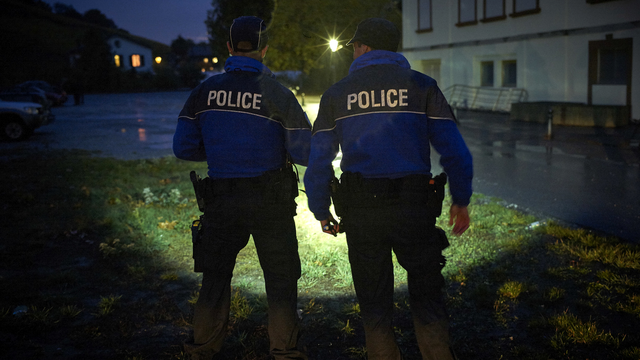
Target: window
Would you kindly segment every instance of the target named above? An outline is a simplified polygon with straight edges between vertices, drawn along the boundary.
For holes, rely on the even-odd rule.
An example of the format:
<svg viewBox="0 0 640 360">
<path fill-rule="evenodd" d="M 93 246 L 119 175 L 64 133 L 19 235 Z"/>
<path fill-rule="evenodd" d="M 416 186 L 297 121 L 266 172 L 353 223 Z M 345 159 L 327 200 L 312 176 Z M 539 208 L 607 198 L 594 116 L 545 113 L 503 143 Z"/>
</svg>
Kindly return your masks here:
<svg viewBox="0 0 640 360">
<path fill-rule="evenodd" d="M 481 69 L 481 86 L 493 87 L 494 83 L 494 62 L 492 61 L 483 61 L 479 64 L 481 65 L 480 71 Z"/>
<path fill-rule="evenodd" d="M 135 68 L 144 66 L 144 56 L 138 54 L 134 54 L 132 55 L 131 56 L 131 66 Z"/>
<path fill-rule="evenodd" d="M 631 55 L 628 48 L 604 48 L 598 50 L 598 65 L 597 84 L 618 85 L 626 85 L 630 74 L 629 67 Z"/>
<path fill-rule="evenodd" d="M 476 18 L 477 10 L 477 0 L 458 0 L 458 22 L 455 26 L 461 26 L 472 25 L 477 24 L 477 16 Z"/>
<path fill-rule="evenodd" d="M 510 16 L 515 17 L 521 16 L 538 13 L 540 12 L 539 4 L 539 0 L 513 0 L 513 12 Z"/>
<path fill-rule="evenodd" d="M 121 67 L 121 56 L 116 54 L 115 56 L 114 54 L 114 62 L 116 67 Z"/>
<path fill-rule="evenodd" d="M 589 41 L 588 101 L 588 104 L 623 105 L 631 105 L 631 91 L 632 85 L 631 76 L 633 60 L 633 38 L 614 39 L 612 34 L 607 34 L 604 40 Z"/>
<path fill-rule="evenodd" d="M 418 0 L 418 32 L 426 32 L 432 30 L 431 4 L 431 0 Z"/>
<path fill-rule="evenodd" d="M 506 18 L 505 11 L 505 0 L 484 0 L 483 13 L 483 22 L 487 22 L 505 19 Z"/>
<path fill-rule="evenodd" d="M 516 60 L 507 60 L 502 62 L 502 87 L 517 87 L 517 64 Z"/>
</svg>

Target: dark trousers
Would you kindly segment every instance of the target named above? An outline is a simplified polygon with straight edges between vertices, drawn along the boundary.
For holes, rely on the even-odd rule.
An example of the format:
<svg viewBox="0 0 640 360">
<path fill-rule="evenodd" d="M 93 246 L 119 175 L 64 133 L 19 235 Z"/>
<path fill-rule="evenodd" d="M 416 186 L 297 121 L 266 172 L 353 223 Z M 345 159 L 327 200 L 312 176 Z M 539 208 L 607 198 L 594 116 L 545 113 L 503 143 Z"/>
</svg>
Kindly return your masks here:
<svg viewBox="0 0 640 360">
<path fill-rule="evenodd" d="M 297 312 L 297 282 L 301 271 L 294 219 L 296 202 L 268 199 L 263 184 L 254 184 L 248 183 L 238 187 L 233 186 L 222 193 L 216 194 L 213 201 L 208 201 L 205 211 L 203 247 L 207 257 L 200 294 L 195 307 L 194 322 L 194 343 L 190 352 L 200 358 L 208 358 L 221 350 L 226 333 L 229 319 L 230 301 L 230 285 L 237 255 L 247 244 L 252 234 L 264 275 L 268 304 L 270 350 L 275 359 L 307 359 L 305 355 L 296 349 L 299 327 Z"/>
<path fill-rule="evenodd" d="M 442 242 L 435 228 L 435 219 L 429 214 L 425 205 L 406 203 L 397 201 L 376 206 L 357 207 L 350 203 L 347 217 L 345 222 L 350 261 L 355 289 L 360 305 L 365 332 L 368 358 L 372 360 L 378 359 L 390 360 L 401 359 L 401 355 L 395 340 L 392 326 L 394 282 L 392 252 L 395 252 L 398 262 L 408 272 L 408 287 L 410 298 L 410 305 L 418 344 L 424 359 L 452 359 L 448 334 L 448 319 L 442 292 L 444 281 L 441 271 L 444 265 L 443 249 Z"/>
</svg>

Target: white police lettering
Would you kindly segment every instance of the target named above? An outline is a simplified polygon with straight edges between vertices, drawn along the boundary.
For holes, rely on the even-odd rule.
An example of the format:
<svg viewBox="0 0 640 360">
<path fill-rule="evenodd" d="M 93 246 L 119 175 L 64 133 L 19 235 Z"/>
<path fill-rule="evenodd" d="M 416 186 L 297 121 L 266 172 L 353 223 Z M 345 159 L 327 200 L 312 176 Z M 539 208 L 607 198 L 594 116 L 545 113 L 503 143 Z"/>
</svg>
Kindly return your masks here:
<svg viewBox="0 0 640 360">
<path fill-rule="evenodd" d="M 381 107 L 390 107 L 392 108 L 400 106 L 408 106 L 408 89 L 390 89 L 386 90 L 380 90 L 378 94 L 375 90 L 367 91 L 362 91 L 358 93 L 347 94 L 347 110 L 352 110 L 352 105 L 357 104 L 358 108 L 363 109 Z"/>
<path fill-rule="evenodd" d="M 215 104 L 221 107 L 241 107 L 245 109 L 251 109 L 259 110 L 260 108 L 262 94 L 246 92 L 244 93 L 229 91 L 220 90 L 218 91 L 209 91 L 208 101 L 207 105 L 210 106 L 215 100 Z"/>
</svg>

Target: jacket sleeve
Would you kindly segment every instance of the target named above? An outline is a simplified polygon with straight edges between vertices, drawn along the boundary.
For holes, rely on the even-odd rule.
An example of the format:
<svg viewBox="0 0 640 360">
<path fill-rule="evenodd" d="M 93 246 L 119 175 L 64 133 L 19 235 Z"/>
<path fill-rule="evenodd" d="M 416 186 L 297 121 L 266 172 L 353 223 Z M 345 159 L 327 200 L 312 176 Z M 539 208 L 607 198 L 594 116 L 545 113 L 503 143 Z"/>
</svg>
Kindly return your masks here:
<svg viewBox="0 0 640 360">
<path fill-rule="evenodd" d="M 285 144 L 287 151 L 291 156 L 294 163 L 304 166 L 307 166 L 310 152 L 311 132 L 311 124 L 306 114 L 294 97 L 289 108 L 288 115 L 288 119 L 287 123 L 292 124 L 285 128 L 286 131 Z"/>
<path fill-rule="evenodd" d="M 454 121 L 446 119 L 445 120 L 429 118 L 429 127 L 430 141 L 435 150 L 441 155 L 440 162 L 449 179 L 449 185 L 453 203 L 462 206 L 468 206 L 472 193 L 472 183 L 473 173 L 472 156 L 461 135 Z"/>
<path fill-rule="evenodd" d="M 173 150 L 176 157 L 184 160 L 195 161 L 206 161 L 206 155 L 200 126 L 197 117 L 192 109 L 192 105 L 195 98 L 195 89 L 185 104 L 179 115 L 177 127 L 173 139 Z"/>
<path fill-rule="evenodd" d="M 335 126 L 335 122 L 329 110 L 330 107 L 328 97 L 323 96 L 320 106 L 318 117 L 314 124 L 313 131 L 313 135 L 311 139 L 311 150 L 309 158 L 309 164 L 304 177 L 304 182 L 307 195 L 309 208 L 317 220 L 324 220 L 329 218 L 331 201 L 330 194 L 330 185 L 331 181 L 335 175 L 332 163 L 339 151 L 339 142 Z"/>
</svg>

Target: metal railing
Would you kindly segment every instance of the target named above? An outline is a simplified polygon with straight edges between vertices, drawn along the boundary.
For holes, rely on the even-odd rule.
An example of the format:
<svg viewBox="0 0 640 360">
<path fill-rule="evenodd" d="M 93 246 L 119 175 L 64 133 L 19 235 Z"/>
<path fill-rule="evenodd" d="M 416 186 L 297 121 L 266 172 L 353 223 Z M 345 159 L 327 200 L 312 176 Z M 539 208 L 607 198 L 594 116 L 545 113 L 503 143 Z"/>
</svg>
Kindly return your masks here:
<svg viewBox="0 0 640 360">
<path fill-rule="evenodd" d="M 456 84 L 445 89 L 443 93 L 448 102 L 453 108 L 479 110 L 502 112 L 510 112 L 512 103 L 523 102 L 527 100 L 528 95 L 526 89 L 514 88 L 502 88 L 478 87 Z"/>
</svg>

